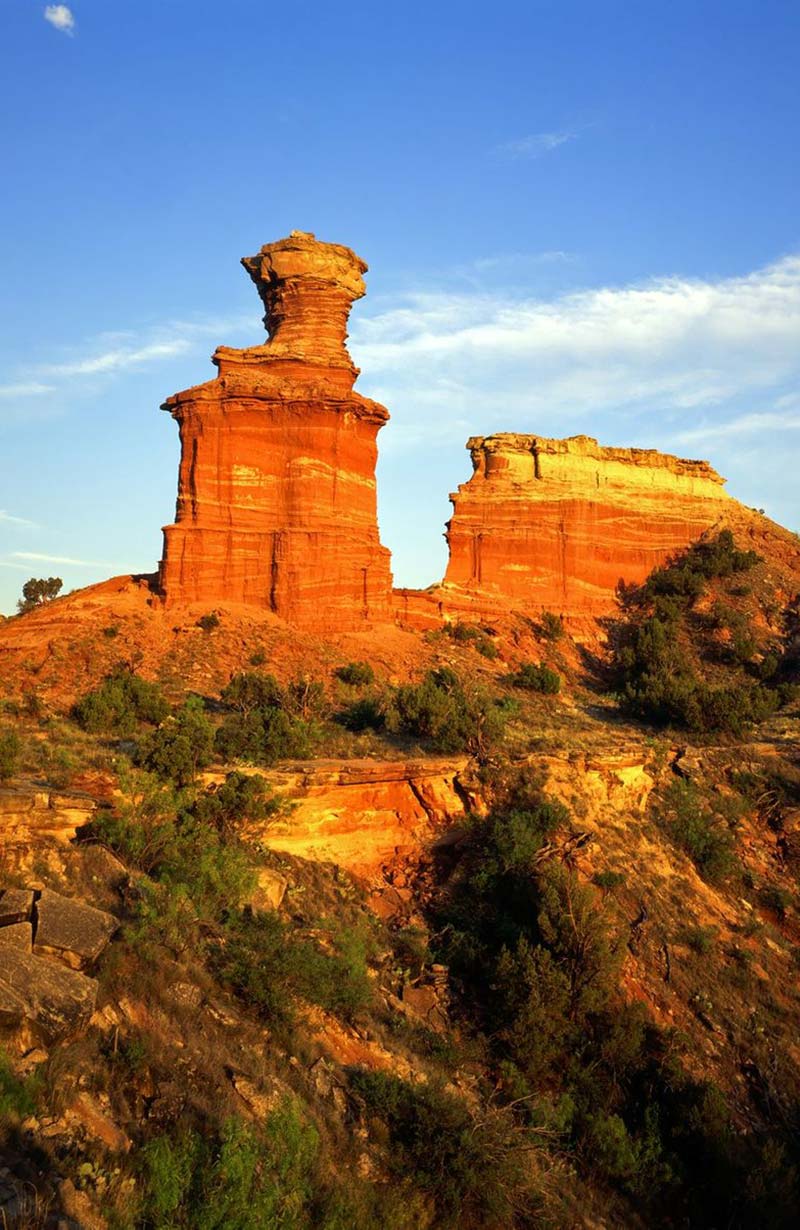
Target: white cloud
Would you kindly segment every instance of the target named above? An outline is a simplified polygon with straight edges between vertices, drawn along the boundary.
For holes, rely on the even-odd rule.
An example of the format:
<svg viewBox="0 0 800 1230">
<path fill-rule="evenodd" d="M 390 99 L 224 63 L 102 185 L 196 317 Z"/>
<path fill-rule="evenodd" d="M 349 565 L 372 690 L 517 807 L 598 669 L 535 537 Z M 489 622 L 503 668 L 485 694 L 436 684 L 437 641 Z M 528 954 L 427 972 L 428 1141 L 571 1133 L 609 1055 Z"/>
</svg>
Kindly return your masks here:
<svg viewBox="0 0 800 1230">
<path fill-rule="evenodd" d="M 26 383 L 19 383 L 0 386 L 0 398 L 16 398 L 21 397 L 36 396 L 52 392 L 54 391 L 53 386 L 38 382 L 28 382 Z"/>
<path fill-rule="evenodd" d="M 44 12 L 44 19 L 57 29 L 72 36 L 75 29 L 75 21 L 73 13 L 67 5 L 61 4 L 53 4 L 45 7 Z"/>
<path fill-rule="evenodd" d="M 746 276 L 712 280 L 665 277 L 630 286 L 589 289 L 547 299 L 483 293 L 415 293 L 375 316 L 356 320 L 350 346 L 363 373 L 361 386 L 411 423 L 431 424 L 434 417 L 438 435 L 448 421 L 456 432 L 466 420 L 474 431 L 498 430 L 545 431 L 558 435 L 595 427 L 584 420 L 590 415 L 608 416 L 639 416 L 650 430 L 679 431 L 689 414 L 718 423 L 722 415 L 742 414 L 757 395 L 766 411 L 800 385 L 800 256 L 791 256 Z"/>
<path fill-rule="evenodd" d="M 0 510 L 0 522 L 8 524 L 17 525 L 28 528 L 37 528 L 37 523 L 27 519 L 12 515 L 4 510 Z"/>
<path fill-rule="evenodd" d="M 95 567 L 112 568 L 117 565 L 104 561 L 94 561 L 35 552 L 16 551 L 11 553 L 11 559 L 16 560 L 25 560 L 33 562 L 41 562 L 61 565 L 81 567 Z"/>
<path fill-rule="evenodd" d="M 497 147 L 498 152 L 513 159 L 537 158 L 576 138 L 577 133 L 569 130 L 561 131 L 541 132 L 505 142 Z"/>
<path fill-rule="evenodd" d="M 15 563 L 8 561 L 0 560 L 0 567 L 19 571 L 28 572 L 29 568 L 28 566 Z"/>
<path fill-rule="evenodd" d="M 183 354 L 191 348 L 191 342 L 185 338 L 175 338 L 169 341 L 156 342 L 133 348 L 118 348 L 78 360 L 49 366 L 45 370 L 53 376 L 70 376 L 108 374 Z"/>
<path fill-rule="evenodd" d="M 748 413 L 732 419 L 704 425 L 679 433 L 676 438 L 682 443 L 720 439 L 726 439 L 737 436 L 800 429 L 800 411 L 792 412 L 782 412 L 778 409 L 772 411 Z M 785 398 L 779 398 L 776 402 L 776 408 Z"/>
</svg>

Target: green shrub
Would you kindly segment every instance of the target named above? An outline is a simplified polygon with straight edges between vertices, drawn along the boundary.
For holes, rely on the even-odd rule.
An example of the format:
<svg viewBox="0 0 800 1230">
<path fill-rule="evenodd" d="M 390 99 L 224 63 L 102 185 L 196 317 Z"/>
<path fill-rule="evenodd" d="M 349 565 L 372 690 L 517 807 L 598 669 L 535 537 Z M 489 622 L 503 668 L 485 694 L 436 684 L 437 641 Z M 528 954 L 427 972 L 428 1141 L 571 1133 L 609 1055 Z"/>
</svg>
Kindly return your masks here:
<svg viewBox="0 0 800 1230">
<path fill-rule="evenodd" d="M 712 951 L 717 939 L 717 928 L 713 926 L 698 926 L 687 926 L 681 929 L 678 936 L 679 941 L 686 944 L 699 955 L 707 955 Z"/>
<path fill-rule="evenodd" d="M 267 655 L 265 651 L 261 649 L 257 649 L 249 658 L 249 665 L 257 668 L 265 664 L 267 660 Z"/>
<path fill-rule="evenodd" d="M 620 629 L 613 659 L 621 705 L 636 715 L 659 725 L 672 724 L 700 732 L 718 730 L 738 735 L 776 710 L 785 700 L 778 689 L 769 689 L 763 682 L 735 676 L 729 684 L 709 685 L 693 662 L 688 649 L 692 644 L 696 658 L 711 657 L 734 668 L 748 667 L 751 674 L 761 672 L 752 662 L 758 645 L 748 618 L 718 602 L 704 624 L 728 630 L 728 641 L 711 649 L 697 644 L 694 635 L 700 618 L 688 615 L 697 597 L 704 592 L 707 580 L 748 569 L 760 560 L 756 553 L 737 550 L 731 532 L 726 530 L 709 540 L 697 543 L 666 567 L 655 570 L 640 589 L 624 592 L 623 603 L 632 613 Z"/>
<path fill-rule="evenodd" d="M 283 807 L 283 801 L 274 795 L 266 779 L 257 774 L 248 774 L 235 771 L 228 773 L 224 782 L 200 795 L 193 805 L 192 812 L 200 822 L 211 825 L 224 835 L 233 833 L 242 820 L 260 821 L 278 813 Z"/>
<path fill-rule="evenodd" d="M 134 761 L 141 767 L 181 786 L 187 786 L 194 782 L 199 771 L 211 764 L 214 742 L 214 728 L 205 713 L 202 700 L 191 696 L 178 711 L 164 720 L 158 728 L 145 736 L 138 743 Z"/>
<path fill-rule="evenodd" d="M 294 756 L 301 757 L 311 754 L 319 732 L 311 719 L 324 705 L 324 691 L 321 684 L 305 680 L 296 681 L 284 690 L 272 675 L 246 672 L 234 676 L 221 694 L 222 701 L 231 711 L 216 732 L 215 747 L 222 759 L 241 759 L 268 765 L 282 758 Z"/>
<path fill-rule="evenodd" d="M 336 721 L 346 729 L 358 733 L 369 729 L 377 731 L 383 729 L 386 723 L 386 709 L 385 704 L 381 698 L 373 697 L 364 697 L 341 710 L 336 716 Z"/>
<path fill-rule="evenodd" d="M 200 617 L 197 621 L 197 626 L 206 632 L 211 632 L 220 626 L 220 618 L 217 612 L 210 612 Z"/>
<path fill-rule="evenodd" d="M 21 742 L 17 734 L 12 730 L 0 731 L 0 782 L 8 781 L 15 774 L 21 750 Z"/>
<path fill-rule="evenodd" d="M 545 694 L 557 694 L 561 687 L 561 678 L 555 671 L 543 664 L 526 663 L 517 671 L 507 676 L 507 681 L 515 687 Z"/>
<path fill-rule="evenodd" d="M 457 643 L 467 644 L 480 638 L 482 634 L 481 629 L 476 625 L 461 622 L 445 623 L 444 629 L 445 633 L 453 640 Z"/>
<path fill-rule="evenodd" d="M 550 611 L 542 611 L 539 621 L 538 630 L 539 634 L 543 639 L 554 642 L 560 640 L 564 635 L 564 628 L 562 620 L 558 615 Z"/>
<path fill-rule="evenodd" d="M 436 750 L 447 753 L 467 751 L 479 757 L 484 756 L 503 736 L 506 718 L 495 697 L 477 685 L 465 686 L 454 671 L 444 667 L 427 673 L 421 683 L 404 685 L 396 689 L 387 713 L 387 724 L 390 730 L 401 731 L 426 741 Z"/>
<path fill-rule="evenodd" d="M 765 885 L 759 890 L 758 899 L 760 905 L 774 913 L 780 921 L 785 920 L 787 910 L 793 902 L 793 894 L 788 890 L 776 885 Z"/>
<path fill-rule="evenodd" d="M 649 601 L 660 595 L 677 598 L 690 605 L 703 590 L 707 581 L 714 578 L 721 578 L 749 570 L 762 560 L 756 552 L 737 550 L 731 530 L 721 530 L 714 538 L 700 541 L 690 547 L 669 565 L 654 570 L 642 588 L 641 597 Z"/>
<path fill-rule="evenodd" d="M 619 872 L 608 869 L 596 873 L 593 877 L 593 883 L 598 887 L 609 890 L 623 886 L 627 878 L 624 873 Z"/>
<path fill-rule="evenodd" d="M 347 1019 L 353 1019 L 371 1003 L 373 996 L 372 983 L 367 972 L 368 939 L 365 933 L 353 928 L 336 928 L 331 937 L 333 951 L 325 951 L 312 941 L 297 936 L 276 911 L 256 914 L 242 913 L 233 915 L 227 927 L 225 939 L 215 956 L 217 972 L 245 1003 L 271 1024 L 284 1024 L 291 1020 L 293 996 L 299 996 Z"/>
<path fill-rule="evenodd" d="M 139 1156 L 146 1224 L 156 1230 L 259 1230 L 270 1227 L 298 1230 L 312 1226 L 319 1138 L 315 1127 L 303 1119 L 296 1104 L 288 1099 L 270 1113 L 261 1129 L 234 1118 L 224 1123 L 218 1133 L 178 1127 L 171 1133 L 155 1137 L 146 1143 Z"/>
<path fill-rule="evenodd" d="M 498 648 L 492 639 L 480 626 L 458 621 L 445 624 L 443 630 L 445 634 L 458 644 L 473 646 L 480 655 L 490 660 L 495 660 L 499 655 Z"/>
<path fill-rule="evenodd" d="M 336 669 L 335 674 L 339 680 L 351 686 L 360 687 L 372 684 L 375 677 L 373 668 L 368 662 L 354 661 Z"/>
<path fill-rule="evenodd" d="M 516 1127 L 510 1114 L 471 1115 L 464 1101 L 431 1084 L 412 1084 L 390 1074 L 353 1068 L 350 1073 L 351 1090 L 363 1101 L 369 1116 L 384 1123 L 389 1134 L 388 1164 L 397 1181 L 403 1182 L 412 1175 L 414 1184 L 427 1194 L 436 1211 L 434 1225 L 444 1228 L 528 1226 L 536 1204 L 524 1155 L 532 1150 L 532 1140 Z"/>
<path fill-rule="evenodd" d="M 0 1131 L 34 1113 L 39 1086 L 39 1081 L 35 1076 L 24 1079 L 17 1077 L 4 1050 L 0 1047 Z"/>
<path fill-rule="evenodd" d="M 616 649 L 615 658 L 623 705 L 636 715 L 660 725 L 676 724 L 697 731 L 719 730 L 740 735 L 752 724 L 761 721 L 778 707 L 781 698 L 774 692 L 756 681 L 739 681 L 726 686 L 710 687 L 698 677 L 679 641 L 680 621 L 665 617 L 654 614 L 627 628 L 622 644 Z"/>
<path fill-rule="evenodd" d="M 735 839 L 727 819 L 712 810 L 697 787 L 692 782 L 677 780 L 668 787 L 664 794 L 664 809 L 661 816 L 665 830 L 676 845 L 688 854 L 703 877 L 711 883 L 719 883 L 728 877 L 736 867 Z"/>
<path fill-rule="evenodd" d="M 204 813 L 203 799 L 193 805 L 186 793 L 143 772 L 122 779 L 123 799 L 113 811 L 102 814 L 94 824 L 89 837 L 103 842 L 126 862 L 156 881 L 157 888 L 140 882 L 140 901 L 136 912 L 141 921 L 148 922 L 154 911 L 158 930 L 158 913 L 169 905 L 176 923 L 183 917 L 217 923 L 251 894 L 256 884 L 252 855 L 237 838 L 232 825 L 220 827 L 218 814 L 210 821 Z"/>
<path fill-rule="evenodd" d="M 73 707 L 72 716 L 82 728 L 91 733 L 124 736 L 132 735 L 141 721 L 157 725 L 165 719 L 169 711 L 169 706 L 159 687 L 130 672 L 120 672 L 110 676 L 97 688 L 83 696 Z"/>
</svg>

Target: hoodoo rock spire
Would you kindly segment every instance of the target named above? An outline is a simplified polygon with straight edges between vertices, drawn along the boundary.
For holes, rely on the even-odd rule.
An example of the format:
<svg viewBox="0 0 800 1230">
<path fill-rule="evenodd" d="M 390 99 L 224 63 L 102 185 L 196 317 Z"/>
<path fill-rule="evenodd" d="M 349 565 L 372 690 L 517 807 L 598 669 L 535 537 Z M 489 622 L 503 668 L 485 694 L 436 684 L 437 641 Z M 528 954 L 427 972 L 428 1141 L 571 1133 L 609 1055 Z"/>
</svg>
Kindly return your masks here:
<svg viewBox="0 0 800 1230">
<path fill-rule="evenodd" d="M 170 397 L 164 406 L 180 424 L 181 458 L 175 523 L 165 527 L 159 586 L 167 603 L 231 601 L 266 607 L 296 625 L 323 631 L 355 628 L 391 617 L 390 552 L 379 541 L 376 499 L 377 432 L 389 417 L 384 407 L 353 390 L 358 372 L 346 350 L 347 322 L 352 302 L 364 295 L 366 264 L 347 247 L 320 242 L 310 233 L 294 232 L 242 261 L 257 287 L 266 311 L 267 342 L 243 350 L 220 346 L 213 356 L 218 378 Z"/>
</svg>

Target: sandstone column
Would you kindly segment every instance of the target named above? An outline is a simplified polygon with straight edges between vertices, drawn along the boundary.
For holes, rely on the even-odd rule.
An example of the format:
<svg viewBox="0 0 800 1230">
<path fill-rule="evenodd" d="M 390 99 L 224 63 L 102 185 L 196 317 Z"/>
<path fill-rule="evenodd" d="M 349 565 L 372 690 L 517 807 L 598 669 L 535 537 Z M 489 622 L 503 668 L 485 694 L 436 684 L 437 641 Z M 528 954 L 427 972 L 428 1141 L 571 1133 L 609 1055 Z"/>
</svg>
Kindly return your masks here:
<svg viewBox="0 0 800 1230">
<path fill-rule="evenodd" d="M 347 247 L 317 241 L 313 234 L 295 232 L 242 262 L 255 283 L 266 309 L 267 343 L 244 349 L 219 347 L 213 356 L 218 378 L 170 397 L 164 405 L 180 425 L 181 459 L 175 524 L 166 526 L 159 584 L 167 604 L 229 601 L 261 606 L 297 625 L 318 630 L 343 630 L 390 618 L 391 580 L 389 552 L 379 541 L 376 502 L 377 433 L 389 416 L 385 408 L 353 391 L 357 371 L 346 349 L 347 321 L 352 302 L 364 295 L 366 264 Z"/>
</svg>

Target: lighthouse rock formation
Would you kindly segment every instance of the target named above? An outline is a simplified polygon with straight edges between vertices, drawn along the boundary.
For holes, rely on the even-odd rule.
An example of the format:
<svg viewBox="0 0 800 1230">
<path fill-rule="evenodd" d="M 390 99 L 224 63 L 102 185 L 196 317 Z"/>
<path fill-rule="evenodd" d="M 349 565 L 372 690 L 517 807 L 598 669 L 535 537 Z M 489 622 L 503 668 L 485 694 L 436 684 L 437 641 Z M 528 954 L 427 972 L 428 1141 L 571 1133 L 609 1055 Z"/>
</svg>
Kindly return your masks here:
<svg viewBox="0 0 800 1230">
<path fill-rule="evenodd" d="M 379 543 L 375 475 L 378 431 L 389 417 L 385 408 L 353 391 L 358 371 L 346 350 L 347 322 L 352 302 L 364 295 L 366 264 L 347 247 L 317 241 L 313 234 L 294 232 L 287 238 L 268 245 L 242 263 L 254 281 L 264 304 L 268 341 L 242 350 L 220 346 L 212 358 L 218 369 L 217 378 L 170 397 L 164 406 L 180 425 L 181 455 L 175 523 L 166 527 L 158 585 L 167 604 L 230 601 L 265 607 L 297 626 L 322 631 L 347 630 L 391 618 L 390 552 Z"/>
<path fill-rule="evenodd" d="M 614 609 L 618 583 L 641 583 L 653 568 L 725 519 L 738 505 L 723 488 L 724 480 L 704 461 L 684 460 L 652 450 L 604 447 L 588 436 L 559 439 L 506 433 L 468 440 L 474 473 L 451 497 L 454 508 L 447 534 L 450 555 L 444 585 L 445 603 L 471 598 L 482 611 L 496 606 L 538 612 L 545 608 L 571 617 L 603 615 Z"/>
</svg>

